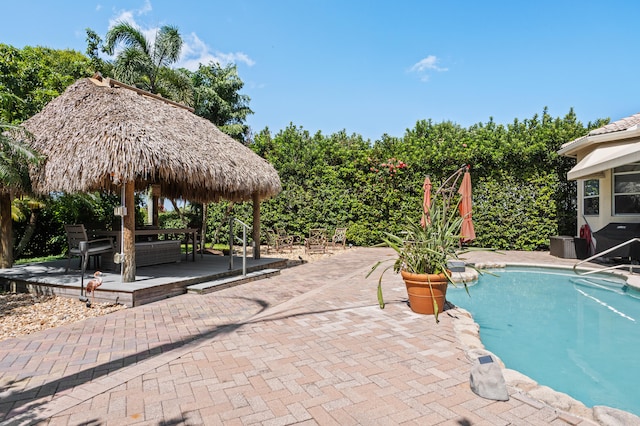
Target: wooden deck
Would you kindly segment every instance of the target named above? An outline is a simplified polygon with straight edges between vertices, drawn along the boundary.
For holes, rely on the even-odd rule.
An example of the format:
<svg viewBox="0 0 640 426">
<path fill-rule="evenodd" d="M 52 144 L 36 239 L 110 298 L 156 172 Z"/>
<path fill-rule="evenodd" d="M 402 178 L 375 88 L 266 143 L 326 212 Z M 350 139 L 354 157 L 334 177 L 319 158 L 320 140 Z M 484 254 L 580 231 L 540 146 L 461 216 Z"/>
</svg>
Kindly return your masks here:
<svg viewBox="0 0 640 426">
<path fill-rule="evenodd" d="M 185 261 L 137 268 L 135 282 L 123 283 L 119 273 L 103 270 L 103 283 L 95 293 L 95 303 L 119 303 L 128 306 L 138 306 L 182 294 L 187 292 L 186 286 L 216 280 L 236 275 L 242 275 L 242 258 L 234 255 L 233 270 L 229 269 L 229 256 L 205 255 L 195 261 Z M 76 298 L 81 296 L 81 269 L 71 269 L 65 274 L 66 259 L 56 261 L 19 265 L 9 269 L 0 269 L 0 286 L 6 290 L 44 294 L 54 294 L 58 296 Z M 247 258 L 247 273 L 264 269 L 281 269 L 287 266 L 288 260 L 281 258 L 264 258 L 257 260 Z M 84 287 L 92 277 L 95 269 L 87 269 L 83 281 Z M 72 259 L 72 268 L 78 268 L 78 259 Z"/>
</svg>

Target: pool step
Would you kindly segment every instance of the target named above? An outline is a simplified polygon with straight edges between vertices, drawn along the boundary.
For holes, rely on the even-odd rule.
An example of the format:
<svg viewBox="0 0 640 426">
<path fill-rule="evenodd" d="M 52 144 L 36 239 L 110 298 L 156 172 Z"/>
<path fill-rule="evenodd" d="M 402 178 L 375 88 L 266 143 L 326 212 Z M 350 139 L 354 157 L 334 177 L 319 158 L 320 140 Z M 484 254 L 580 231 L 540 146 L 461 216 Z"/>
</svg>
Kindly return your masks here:
<svg viewBox="0 0 640 426">
<path fill-rule="evenodd" d="M 247 276 L 238 275 L 191 285 L 186 287 L 187 293 L 196 294 L 205 294 L 253 281 L 281 274 L 279 269 L 263 269 L 248 273 L 247 273 Z"/>
</svg>

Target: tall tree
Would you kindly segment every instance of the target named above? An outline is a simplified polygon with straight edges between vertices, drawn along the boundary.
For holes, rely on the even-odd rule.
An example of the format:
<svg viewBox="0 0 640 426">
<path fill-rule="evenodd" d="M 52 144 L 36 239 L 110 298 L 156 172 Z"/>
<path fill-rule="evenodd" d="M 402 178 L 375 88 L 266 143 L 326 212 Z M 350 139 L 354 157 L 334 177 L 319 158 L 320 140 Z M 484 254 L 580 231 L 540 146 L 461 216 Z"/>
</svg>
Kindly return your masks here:
<svg viewBox="0 0 640 426">
<path fill-rule="evenodd" d="M 95 72 L 99 72 L 104 75 L 112 75 L 113 64 L 110 62 L 102 59 L 99 55 L 102 44 L 102 39 L 97 33 L 90 28 L 86 28 L 86 34 L 87 48 L 85 52 L 89 58 L 91 66 Z"/>
<path fill-rule="evenodd" d="M 110 55 L 116 55 L 113 71 L 115 78 L 125 83 L 134 85 L 150 92 L 155 93 L 180 102 L 191 104 L 192 94 L 191 82 L 187 74 L 169 67 L 178 61 L 182 47 L 183 41 L 177 28 L 173 26 L 164 26 L 160 28 L 153 39 L 148 39 L 140 29 L 126 22 L 119 22 L 107 32 L 103 51 Z M 116 48 L 122 44 L 122 49 L 116 53 Z"/>
<path fill-rule="evenodd" d="M 238 75 L 236 64 L 230 64 L 224 67 L 212 62 L 208 65 L 200 64 L 199 69 L 191 75 L 194 88 L 194 106 L 196 114 L 209 120 L 227 134 L 239 141 L 246 142 L 248 127 L 245 123 L 247 116 L 254 113 L 249 107 L 250 97 L 239 93 L 244 84 Z"/>
<path fill-rule="evenodd" d="M 0 268 L 10 268 L 13 264 L 12 212 L 12 198 L 15 193 L 28 193 L 32 189 L 28 171 L 29 164 L 37 164 L 41 161 L 41 157 L 27 145 L 26 140 L 29 136 L 23 128 L 0 123 L 0 246 Z"/>
<path fill-rule="evenodd" d="M 27 138 L 26 134 L 6 124 L 16 125 L 40 111 L 44 105 L 64 91 L 71 84 L 79 78 L 90 76 L 94 72 L 89 59 L 82 54 L 72 50 L 59 50 L 43 47 L 26 47 L 19 49 L 8 45 L 0 44 L 0 120 L 1 132 L 7 129 L 8 133 L 2 135 L 0 166 L 0 192 L 2 211 L 0 219 L 2 223 L 3 253 L 7 254 L 1 264 L 11 264 L 14 255 L 19 256 L 21 251 L 31 245 L 31 238 L 37 225 L 36 221 L 42 208 L 42 204 L 32 199 L 33 202 L 10 202 L 14 194 L 25 193 L 28 182 L 20 182 L 27 177 L 23 162 L 34 156 L 15 143 Z M 23 221 L 25 216 L 30 217 L 25 229 L 18 225 L 15 236 L 21 241 L 12 253 L 11 244 L 14 223 L 10 223 L 11 215 L 17 223 Z M 10 204 L 13 204 L 12 215 L 8 214 Z M 15 212 L 22 212 L 21 218 L 16 216 Z M 11 140 L 10 135 L 16 136 Z"/>
<path fill-rule="evenodd" d="M 12 46 L 0 44 L 0 116 L 5 123 L 18 124 L 41 110 L 44 105 L 64 91 L 71 84 L 79 78 L 90 76 L 93 72 L 89 59 L 79 52 L 71 50 L 58 50 L 42 47 L 33 47 L 27 46 L 22 49 L 18 49 Z"/>
</svg>

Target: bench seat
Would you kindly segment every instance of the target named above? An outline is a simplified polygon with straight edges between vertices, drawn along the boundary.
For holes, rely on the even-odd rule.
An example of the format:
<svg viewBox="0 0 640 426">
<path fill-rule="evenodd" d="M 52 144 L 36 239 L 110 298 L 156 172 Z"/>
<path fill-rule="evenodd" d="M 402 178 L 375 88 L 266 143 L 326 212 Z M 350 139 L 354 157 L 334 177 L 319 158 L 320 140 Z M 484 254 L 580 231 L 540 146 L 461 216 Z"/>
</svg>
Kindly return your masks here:
<svg viewBox="0 0 640 426">
<path fill-rule="evenodd" d="M 177 240 L 164 240 L 160 241 L 141 242 L 135 243 L 136 261 L 136 267 L 149 266 L 167 263 L 181 262 L 181 242 Z M 105 256 L 102 260 L 102 264 L 105 269 L 119 270 L 118 265 L 113 262 L 113 256 Z"/>
</svg>

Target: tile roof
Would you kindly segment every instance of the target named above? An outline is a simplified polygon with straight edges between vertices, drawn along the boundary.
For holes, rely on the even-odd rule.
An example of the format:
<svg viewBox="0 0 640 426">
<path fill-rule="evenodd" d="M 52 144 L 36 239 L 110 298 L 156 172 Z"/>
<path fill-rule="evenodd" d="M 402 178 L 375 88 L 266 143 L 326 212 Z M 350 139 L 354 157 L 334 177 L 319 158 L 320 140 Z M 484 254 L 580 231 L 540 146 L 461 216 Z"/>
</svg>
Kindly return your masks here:
<svg viewBox="0 0 640 426">
<path fill-rule="evenodd" d="M 590 136 L 594 136 L 625 131 L 637 126 L 640 128 L 640 112 L 633 115 L 616 121 L 596 129 L 591 130 L 587 135 L 577 138 L 562 145 L 561 150 L 558 152 L 562 155 L 568 155 L 575 149 L 588 142 Z"/>
<path fill-rule="evenodd" d="M 624 118 L 608 124 L 602 127 L 593 130 L 588 133 L 589 136 L 610 133 L 620 131 L 624 131 L 636 125 L 640 124 L 640 112 L 629 117 Z"/>
</svg>

